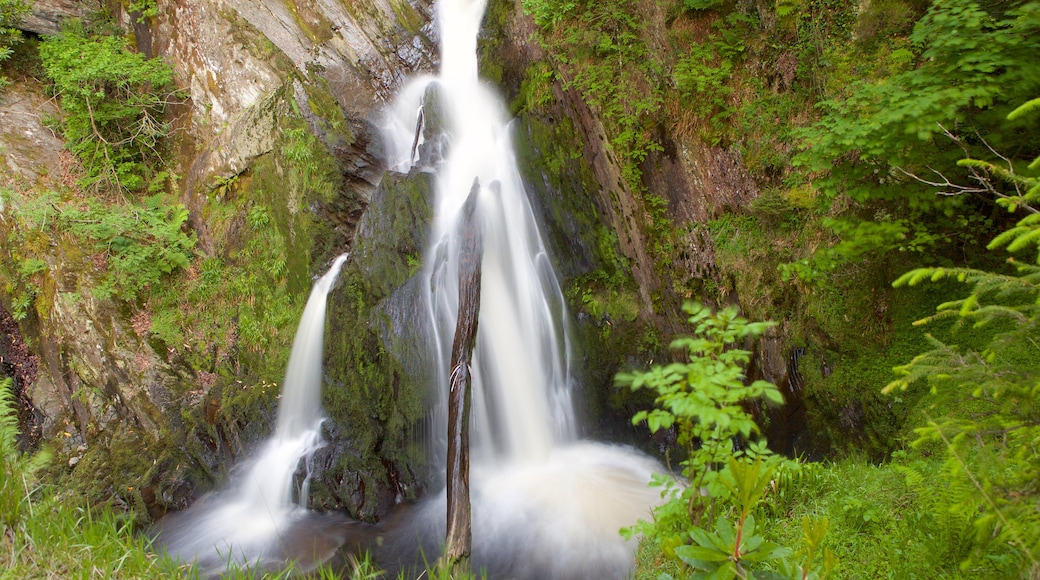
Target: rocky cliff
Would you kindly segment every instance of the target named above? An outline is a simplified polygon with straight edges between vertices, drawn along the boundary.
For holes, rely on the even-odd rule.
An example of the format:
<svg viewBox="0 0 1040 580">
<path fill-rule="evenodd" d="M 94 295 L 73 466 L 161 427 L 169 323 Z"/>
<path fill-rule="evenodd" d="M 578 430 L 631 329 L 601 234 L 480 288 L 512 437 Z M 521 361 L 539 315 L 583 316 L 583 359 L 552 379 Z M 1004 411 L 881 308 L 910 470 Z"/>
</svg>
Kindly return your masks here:
<svg viewBox="0 0 1040 580">
<path fill-rule="evenodd" d="M 168 145 L 172 179 L 166 189 L 188 209 L 187 225 L 197 241 L 193 263 L 168 281 L 174 292 L 197 292 L 208 267 L 239 280 L 241 298 L 262 303 L 253 341 L 247 343 L 248 321 L 238 312 L 215 321 L 217 328 L 202 332 L 208 297 L 183 295 L 172 304 L 153 289 L 137 300 L 95 296 L 93 290 L 106 264 L 73 239 L 47 239 L 30 255 L 47 263 L 28 279 L 16 270 L 27 257 L 24 229 L 0 222 L 4 251 L 12 267 L 4 270 L 8 291 L 3 298 L 8 344 L 5 350 L 5 374 L 17 375 L 29 434 L 60 448 L 63 476 L 98 499 L 112 496 L 153 516 L 183 506 L 224 478 L 227 469 L 266 433 L 293 328 L 313 276 L 336 254 L 352 249 L 358 224 L 382 179 L 378 113 L 406 77 L 435 66 L 435 36 L 429 3 L 400 0 L 285 2 L 160 0 L 146 17 L 111 2 L 111 19 L 131 38 L 138 51 L 171 63 L 184 98 L 172 109 L 173 130 Z M 76 189 L 77 164 L 52 126 L 61 102 L 48 99 L 33 75 L 26 75 L 3 93 L 3 186 L 17 193 L 0 210 L 13 218 L 22 209 L 16 201 L 44 191 Z M 39 2 L 23 29 L 45 35 L 55 34 L 65 18 L 105 18 L 100 7 L 77 2 Z M 247 260 L 267 255 L 274 263 L 259 277 Z M 345 431 L 333 418 L 330 433 Z M 250 233 L 246 219 L 264 230 Z M 377 413 L 392 413 L 392 401 Z M 21 319 L 16 329 L 9 313 Z M 232 292 L 218 284 L 210 290 Z M 247 287 L 268 284 L 274 290 Z"/>
</svg>

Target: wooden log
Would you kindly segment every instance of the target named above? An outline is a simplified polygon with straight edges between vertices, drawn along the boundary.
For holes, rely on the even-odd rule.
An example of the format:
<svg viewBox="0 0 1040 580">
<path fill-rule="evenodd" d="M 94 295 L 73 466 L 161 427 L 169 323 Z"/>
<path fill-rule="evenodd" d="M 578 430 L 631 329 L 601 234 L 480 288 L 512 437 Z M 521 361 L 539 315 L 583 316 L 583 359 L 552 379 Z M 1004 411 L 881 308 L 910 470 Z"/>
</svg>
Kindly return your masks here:
<svg viewBox="0 0 1040 580">
<path fill-rule="evenodd" d="M 476 179 L 462 210 L 463 216 L 459 224 L 460 247 L 459 264 L 459 301 L 458 316 L 451 354 L 451 373 L 449 378 L 448 417 L 447 494 L 447 519 L 446 540 L 443 564 L 455 569 L 468 566 L 472 540 L 469 482 L 469 421 L 471 398 L 471 360 L 477 331 L 480 297 L 481 264 L 483 251 L 483 226 L 475 211 L 480 185 Z"/>
</svg>

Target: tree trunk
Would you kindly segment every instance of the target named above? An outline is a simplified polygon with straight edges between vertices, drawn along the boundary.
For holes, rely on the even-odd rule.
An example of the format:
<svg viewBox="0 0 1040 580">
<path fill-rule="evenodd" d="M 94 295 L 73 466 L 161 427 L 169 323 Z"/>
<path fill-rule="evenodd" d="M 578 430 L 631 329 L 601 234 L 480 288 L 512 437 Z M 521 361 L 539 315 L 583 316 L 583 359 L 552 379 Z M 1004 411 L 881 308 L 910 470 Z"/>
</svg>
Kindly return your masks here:
<svg viewBox="0 0 1040 580">
<path fill-rule="evenodd" d="M 459 227 L 460 244 L 459 269 L 459 300 L 458 317 L 451 355 L 451 373 L 449 379 L 448 420 L 447 491 L 447 525 L 444 564 L 452 568 L 467 566 L 472 540 L 469 483 L 469 421 L 471 398 L 471 361 L 477 329 L 480 298 L 481 263 L 483 251 L 483 226 L 476 213 L 476 202 L 480 187 L 476 179 L 463 208 L 463 217 Z"/>
</svg>

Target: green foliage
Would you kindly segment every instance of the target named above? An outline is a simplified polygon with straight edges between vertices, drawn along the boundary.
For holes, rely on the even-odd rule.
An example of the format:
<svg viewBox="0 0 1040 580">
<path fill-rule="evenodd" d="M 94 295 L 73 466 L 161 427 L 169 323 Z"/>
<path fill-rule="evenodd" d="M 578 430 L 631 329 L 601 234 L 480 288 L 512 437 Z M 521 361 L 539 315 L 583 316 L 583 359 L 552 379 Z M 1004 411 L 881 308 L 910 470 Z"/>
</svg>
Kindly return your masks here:
<svg viewBox="0 0 1040 580">
<path fill-rule="evenodd" d="M 156 0 L 129 0 L 127 7 L 128 12 L 132 14 L 136 13 L 139 21 L 143 22 L 151 18 L 158 16 L 159 12 Z"/>
<path fill-rule="evenodd" d="M 321 151 L 321 146 L 316 137 L 305 127 L 295 127 L 284 130 L 284 142 L 282 148 L 282 154 L 291 165 L 291 171 L 289 175 L 289 190 L 299 195 L 313 193 L 326 202 L 330 202 L 335 192 L 333 181 L 329 177 L 329 169 L 318 162 L 316 151 Z"/>
<path fill-rule="evenodd" d="M 905 274 L 894 282 L 895 287 L 951 279 L 971 286 L 969 296 L 940 304 L 935 314 L 917 323 L 949 319 L 977 328 L 989 329 L 989 340 L 979 349 L 930 339 L 932 348 L 896 370 L 904 377 L 887 385 L 886 390 L 904 389 L 917 380 L 927 381 L 935 401 L 973 401 L 983 408 L 977 413 L 927 417 L 927 425 L 918 429 L 918 446 L 938 441 L 947 449 L 949 477 L 968 482 L 975 493 L 965 495 L 950 508 L 965 514 L 980 514 L 975 520 L 977 550 L 994 541 L 1013 545 L 1023 568 L 1040 569 L 1040 512 L 1036 508 L 1040 492 L 1040 346 L 1035 340 L 1040 333 L 1040 189 L 1040 178 L 1021 175 L 987 162 L 966 159 L 965 164 L 982 169 L 1011 189 L 997 201 L 1011 211 L 1023 209 L 1031 213 L 1010 229 L 995 237 L 988 248 L 1035 252 L 1035 258 L 1027 262 L 1008 258 L 1012 270 L 1006 273 L 967 268 L 919 268 Z M 1011 114 L 1018 117 L 1035 106 L 1029 103 Z"/>
<path fill-rule="evenodd" d="M 712 46 L 705 44 L 694 44 L 688 55 L 678 62 L 673 73 L 673 80 L 685 103 L 701 116 L 721 122 L 729 115 L 728 98 L 733 89 L 725 85 L 731 77 L 734 64 L 732 60 L 718 57 Z"/>
<path fill-rule="evenodd" d="M 1038 137 L 1026 131 L 999 131 L 1002 119 L 1013 106 L 1040 91 L 1040 78 L 1031 72 L 1040 47 L 1040 3 L 1034 0 L 984 6 L 972 0 L 951 0 L 932 4 L 910 33 L 910 45 L 892 53 L 892 58 L 906 63 L 913 54 L 916 66 L 899 68 L 890 75 L 851 82 L 831 99 L 819 104 L 825 113 L 819 122 L 800 133 L 803 150 L 794 159 L 799 168 L 811 175 L 827 209 L 843 213 L 833 224 L 846 224 L 834 230 L 841 242 L 789 271 L 811 279 L 813 270 L 823 274 L 836 263 L 853 260 L 872 252 L 878 256 L 895 250 L 918 252 L 957 243 L 971 243 L 989 224 L 977 207 L 994 202 L 992 190 L 961 185 L 977 178 L 970 165 L 957 162 L 962 156 L 984 157 L 990 147 L 1029 150 L 1038 146 Z M 871 236 L 856 237 L 862 228 L 870 229 Z"/>
<path fill-rule="evenodd" d="M 570 16 L 579 6 L 577 2 L 569 0 L 562 2 L 555 0 L 525 0 L 522 2 L 524 12 L 533 18 L 537 26 L 546 29 L 551 29 L 562 22 Z"/>
<path fill-rule="evenodd" d="M 725 2 L 725 0 L 684 0 L 683 5 L 688 10 L 708 10 L 722 6 Z"/>
<path fill-rule="evenodd" d="M 0 0 L 0 63 L 9 58 L 12 52 L 11 45 L 21 41 L 21 31 L 15 27 L 21 19 L 31 13 L 31 2 L 24 0 Z M 0 76 L 0 90 L 9 83 L 6 77 Z"/>
<path fill-rule="evenodd" d="M 576 88 L 593 110 L 604 120 L 611 146 L 620 160 L 623 177 L 633 191 L 640 192 L 644 190 L 640 165 L 651 151 L 660 150 L 651 133 L 654 112 L 661 108 L 662 96 L 659 86 L 663 71 L 659 63 L 650 57 L 649 49 L 641 36 L 645 24 L 628 3 L 621 0 L 568 2 L 534 1 L 524 1 L 525 10 L 533 15 L 542 28 L 541 42 L 553 51 L 563 84 Z"/>
<path fill-rule="evenodd" d="M 983 556 L 964 569 L 959 564 L 972 552 L 975 533 L 970 522 L 977 515 L 950 509 L 966 496 L 979 496 L 970 483 L 949 479 L 940 455 L 925 451 L 908 450 L 893 453 L 889 461 L 878 463 L 852 458 L 840 461 L 804 464 L 797 486 L 789 486 L 784 496 L 770 495 L 773 505 L 755 517 L 768 540 L 797 549 L 797 561 L 803 564 L 811 557 L 815 567 L 825 564 L 828 548 L 832 553 L 831 560 L 840 560 L 840 569 L 833 572 L 840 577 L 869 578 L 984 578 L 996 580 L 1017 577 L 1019 568 L 1013 564 L 1017 556 L 1007 544 L 991 543 Z M 826 525 L 826 547 L 821 547 L 811 538 L 820 534 L 824 521 Z"/>
<path fill-rule="evenodd" d="M 84 187 L 111 187 L 130 192 L 143 189 L 158 173 L 161 165 L 160 142 L 170 129 L 163 117 L 167 106 L 177 95 L 174 89 L 172 69 L 160 59 L 149 59 L 130 50 L 125 39 L 118 36 L 89 36 L 81 26 L 74 23 L 41 44 L 39 51 L 47 75 L 54 81 L 54 91 L 61 96 L 64 115 L 62 127 L 68 148 L 83 161 L 87 174 L 81 182 Z"/>
<path fill-rule="evenodd" d="M 780 265 L 781 278 L 786 281 L 796 278 L 805 283 L 817 286 L 833 281 L 830 276 L 837 270 L 889 251 L 920 252 L 935 245 L 940 239 L 919 221 L 893 218 L 883 213 L 878 213 L 879 221 L 867 221 L 856 218 L 823 218 L 819 223 L 831 231 L 838 241 L 833 245 L 821 249 L 808 258 Z"/>
<path fill-rule="evenodd" d="M 702 118 L 710 120 L 714 134 L 707 136 L 714 146 L 718 144 L 725 129 L 725 123 L 734 111 L 729 101 L 733 90 L 730 84 L 736 66 L 740 63 L 746 50 L 745 40 L 755 20 L 739 12 L 735 12 L 712 23 L 713 34 L 706 41 L 692 44 L 688 53 L 677 62 L 673 70 L 672 79 L 675 87 L 681 96 L 684 107 Z"/>
<path fill-rule="evenodd" d="M 122 201 L 107 203 L 93 197 L 83 198 L 51 192 L 46 192 L 22 200 L 17 209 L 17 215 L 26 228 L 49 234 L 56 239 L 61 234 L 72 236 L 81 243 L 81 247 L 94 255 L 104 274 L 93 292 L 98 298 L 119 298 L 133 303 L 143 291 L 158 284 L 163 277 L 180 268 L 188 268 L 196 240 L 182 229 L 189 214 L 182 204 L 167 205 L 162 194 L 146 197 L 141 204 Z M 21 270 L 26 276 L 45 269 L 45 262 L 37 258 L 30 258 L 22 263 Z"/>
<path fill-rule="evenodd" d="M 150 296 L 146 306 L 153 314 L 150 332 L 165 344 L 183 349 L 181 354 L 199 368 L 225 369 L 224 364 L 236 364 L 235 352 L 258 360 L 250 370 L 258 376 L 277 381 L 285 362 L 289 343 L 304 304 L 288 288 L 284 241 L 276 228 L 264 227 L 250 236 L 235 258 L 210 257 L 193 264 L 190 278 L 165 286 Z M 254 206 L 248 214 L 251 221 L 268 215 Z"/>
<path fill-rule="evenodd" d="M 34 474 L 50 461 L 50 453 L 44 450 L 32 455 L 23 453 L 18 447 L 18 425 L 12 379 L 0 379 L 0 537 L 7 528 L 15 528 L 21 524 L 24 512 L 27 508 L 31 509 L 31 486 L 35 485 Z"/>
<path fill-rule="evenodd" d="M 784 400 L 776 386 L 761 380 L 745 385 L 743 368 L 750 360 L 750 351 L 728 347 L 747 342 L 761 335 L 772 323 L 752 323 L 738 316 L 734 307 L 715 312 L 697 303 L 683 305 L 697 336 L 675 339 L 670 346 L 687 354 L 687 361 L 619 375 L 616 382 L 634 389 L 648 388 L 657 393 L 654 409 L 636 413 L 633 424 L 646 422 L 651 432 L 675 427 L 678 442 L 690 455 L 679 464 L 690 485 L 682 487 L 669 477 L 657 477 L 652 485 L 663 486 L 667 502 L 655 511 L 655 522 L 642 522 L 622 532 L 628 535 L 639 533 L 658 543 L 667 556 L 678 559 L 695 571 L 693 577 L 729 578 L 740 577 L 770 577 L 769 568 L 799 569 L 784 562 L 791 552 L 756 535 L 753 513 L 769 486 L 797 471 L 798 463 L 781 460 L 770 453 L 763 442 L 751 442 L 743 448 L 735 448 L 737 441 L 751 441 L 759 429 L 744 405 L 759 398 L 778 405 Z M 735 523 L 726 516 L 728 508 L 734 510 Z"/>
<path fill-rule="evenodd" d="M 748 462 L 731 457 L 723 476 L 723 482 L 732 494 L 733 504 L 737 509 L 737 520 L 734 525 L 725 515 L 717 519 L 714 533 L 695 527 L 689 532 L 693 543 L 676 548 L 675 553 L 683 562 L 696 571 L 688 577 L 697 579 L 706 578 L 719 579 L 784 577 L 769 570 L 761 571 L 755 570 L 761 566 L 777 565 L 792 554 L 791 550 L 769 541 L 756 532 L 756 523 L 752 511 L 761 500 L 774 474 L 774 468 L 763 465 L 761 458 Z"/>
</svg>

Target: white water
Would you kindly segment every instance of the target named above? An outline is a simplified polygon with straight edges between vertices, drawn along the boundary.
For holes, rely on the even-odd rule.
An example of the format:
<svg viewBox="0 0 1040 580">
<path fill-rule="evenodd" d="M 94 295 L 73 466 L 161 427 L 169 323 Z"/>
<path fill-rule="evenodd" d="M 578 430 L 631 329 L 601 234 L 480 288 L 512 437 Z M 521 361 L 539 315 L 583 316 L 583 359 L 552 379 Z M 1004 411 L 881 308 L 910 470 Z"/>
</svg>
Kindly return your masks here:
<svg viewBox="0 0 1040 580">
<path fill-rule="evenodd" d="M 215 572 L 230 563 L 263 568 L 270 563 L 282 564 L 285 557 L 283 538 L 287 531 L 305 517 L 308 494 L 306 478 L 298 491 L 294 489 L 295 475 L 300 465 L 323 444 L 320 429 L 324 417 L 321 406 L 322 364 L 327 295 L 347 257 L 343 255 L 335 260 L 329 270 L 313 287 L 299 324 L 292 348 L 280 399 L 275 433 L 262 447 L 256 458 L 239 466 L 227 490 L 199 500 L 189 510 L 165 523 L 160 532 L 160 540 L 169 554 L 182 561 L 197 561 L 204 571 Z"/>
<path fill-rule="evenodd" d="M 414 79 L 399 95 L 387 118 L 388 167 L 407 172 L 414 162 L 413 142 L 426 88 L 435 86 L 446 116 L 447 155 L 436 171 L 435 217 L 424 264 L 424 297 L 436 341 L 438 391 L 442 399 L 435 427 L 441 453 L 446 436 L 446 398 L 450 354 L 458 313 L 458 261 L 457 218 L 475 180 L 481 185 L 477 212 L 484 229 L 481 299 L 473 373 L 472 441 L 473 564 L 488 566 L 493 575 L 526 578 L 624 577 L 633 563 L 634 542 L 625 542 L 618 533 L 619 528 L 650 516 L 650 507 L 661 502 L 659 494 L 646 485 L 660 465 L 629 449 L 577 441 L 572 391 L 571 344 L 562 292 L 543 243 L 517 167 L 508 117 L 497 95 L 477 78 L 476 39 L 486 0 L 438 0 L 437 16 L 442 38 L 441 75 Z M 421 507 L 415 526 L 421 536 L 443 534 L 444 496 Z"/>
<path fill-rule="evenodd" d="M 544 459 L 555 445 L 576 439 L 570 364 L 571 349 L 562 293 L 546 252 L 516 164 L 508 118 L 499 98 L 477 78 L 476 37 L 485 4 L 479 0 L 440 0 L 437 14 L 443 41 L 441 75 L 436 79 L 448 121 L 448 156 L 437 172 L 435 216 L 423 271 L 423 288 L 430 324 L 435 330 L 440 393 L 447 393 L 447 369 L 458 312 L 458 266 L 457 217 L 475 179 L 481 184 L 477 213 L 484 226 L 481 303 L 474 368 L 473 444 L 476 457 L 531 461 Z M 411 164 L 416 114 L 432 76 L 414 80 L 399 96 L 388 122 L 389 166 L 406 170 Z M 446 414 L 440 413 L 439 424 L 446 425 Z"/>
</svg>

